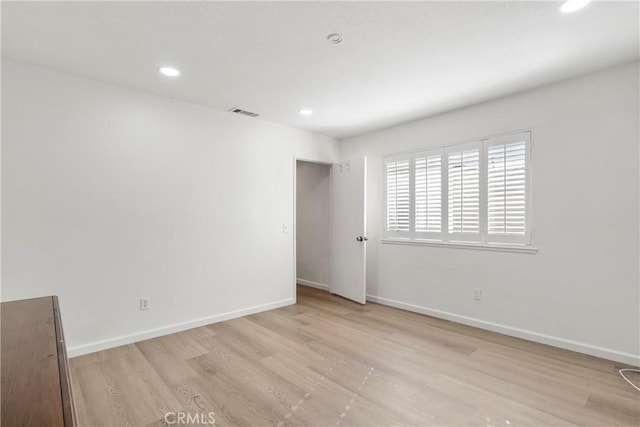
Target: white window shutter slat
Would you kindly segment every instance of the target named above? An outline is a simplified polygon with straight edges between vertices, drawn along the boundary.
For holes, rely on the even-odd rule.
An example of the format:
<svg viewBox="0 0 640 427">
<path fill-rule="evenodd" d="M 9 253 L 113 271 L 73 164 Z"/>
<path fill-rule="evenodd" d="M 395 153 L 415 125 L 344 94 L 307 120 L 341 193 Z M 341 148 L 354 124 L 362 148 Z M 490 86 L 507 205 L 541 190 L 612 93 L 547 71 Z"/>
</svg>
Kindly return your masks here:
<svg viewBox="0 0 640 427">
<path fill-rule="evenodd" d="M 528 185 L 527 181 L 528 145 L 529 133 L 509 137 L 497 138 L 488 142 L 487 153 L 487 242 L 510 243 L 528 243 Z"/>
<path fill-rule="evenodd" d="M 387 215 L 386 228 L 387 232 L 410 232 L 410 206 L 411 202 L 410 187 L 410 159 L 406 159 L 387 161 L 386 166 L 387 192 Z"/>
<path fill-rule="evenodd" d="M 416 155 L 414 161 L 415 193 L 415 233 L 440 233 L 442 230 L 442 156 L 438 154 L 436 155 Z"/>
<path fill-rule="evenodd" d="M 480 151 L 479 148 L 449 153 L 447 158 L 448 166 L 448 232 L 454 240 L 459 239 L 477 239 L 480 231 Z"/>
</svg>

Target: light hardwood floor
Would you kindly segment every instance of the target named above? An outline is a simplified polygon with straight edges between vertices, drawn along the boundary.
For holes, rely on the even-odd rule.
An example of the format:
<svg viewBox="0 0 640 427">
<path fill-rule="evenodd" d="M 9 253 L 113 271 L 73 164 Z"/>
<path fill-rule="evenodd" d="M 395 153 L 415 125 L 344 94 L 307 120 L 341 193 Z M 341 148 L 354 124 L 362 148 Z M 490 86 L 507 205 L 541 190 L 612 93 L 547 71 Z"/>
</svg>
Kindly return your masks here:
<svg viewBox="0 0 640 427">
<path fill-rule="evenodd" d="M 166 412 L 187 412 L 193 415 L 214 412 L 215 425 L 266 426 L 376 426 L 380 425 L 463 426 L 640 425 L 640 394 L 618 376 L 616 363 L 375 304 L 362 306 L 324 292 L 300 286 L 296 305 L 241 318 L 71 359 L 73 388 L 80 426 L 163 425 Z"/>
</svg>

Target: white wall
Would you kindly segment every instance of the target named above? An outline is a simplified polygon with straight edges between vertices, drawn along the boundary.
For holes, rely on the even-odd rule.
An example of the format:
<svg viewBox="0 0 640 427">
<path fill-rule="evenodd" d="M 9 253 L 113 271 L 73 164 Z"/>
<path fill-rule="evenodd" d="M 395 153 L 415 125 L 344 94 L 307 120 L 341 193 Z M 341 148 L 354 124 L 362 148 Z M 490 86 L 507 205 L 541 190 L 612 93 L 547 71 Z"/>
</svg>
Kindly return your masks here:
<svg viewBox="0 0 640 427">
<path fill-rule="evenodd" d="M 639 67 L 636 63 L 516 95 L 341 141 L 341 159 L 368 156 L 368 234 L 371 239 L 368 248 L 367 286 L 371 299 L 563 347 L 630 363 L 640 364 L 639 221 Z M 390 245 L 379 242 L 383 232 L 383 206 L 382 155 L 529 128 L 533 130 L 533 239 L 539 251 L 536 255 L 459 249 Z M 476 287 L 484 289 L 483 302 L 473 301 L 471 290 Z"/>
<path fill-rule="evenodd" d="M 329 277 L 330 237 L 330 166 L 323 164 L 312 163 L 298 160 L 297 165 L 296 197 L 297 207 L 296 225 L 297 229 L 296 241 L 297 253 L 297 277 L 301 283 L 328 289 Z"/>
<path fill-rule="evenodd" d="M 2 59 L 2 301 L 57 293 L 60 299 L 68 345 L 74 355 L 229 317 L 294 302 L 293 227 L 293 191 L 294 155 L 318 161 L 335 161 L 338 148 L 334 139 L 262 121 Z M 139 312 L 139 297 L 151 296 L 151 310 Z M 283 234 L 283 223 L 290 232 Z"/>
</svg>

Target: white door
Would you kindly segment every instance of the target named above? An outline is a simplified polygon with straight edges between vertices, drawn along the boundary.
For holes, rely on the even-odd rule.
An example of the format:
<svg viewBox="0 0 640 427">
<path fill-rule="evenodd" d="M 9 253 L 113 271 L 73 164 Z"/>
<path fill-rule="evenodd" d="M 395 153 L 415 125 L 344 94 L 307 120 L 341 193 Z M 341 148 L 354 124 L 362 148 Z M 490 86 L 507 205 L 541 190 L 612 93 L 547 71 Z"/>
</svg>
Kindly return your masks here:
<svg viewBox="0 0 640 427">
<path fill-rule="evenodd" d="M 333 165 L 331 178 L 332 188 L 331 211 L 332 209 L 330 292 L 344 297 L 362 304 L 366 302 L 366 196 L 366 157 L 342 162 Z"/>
</svg>

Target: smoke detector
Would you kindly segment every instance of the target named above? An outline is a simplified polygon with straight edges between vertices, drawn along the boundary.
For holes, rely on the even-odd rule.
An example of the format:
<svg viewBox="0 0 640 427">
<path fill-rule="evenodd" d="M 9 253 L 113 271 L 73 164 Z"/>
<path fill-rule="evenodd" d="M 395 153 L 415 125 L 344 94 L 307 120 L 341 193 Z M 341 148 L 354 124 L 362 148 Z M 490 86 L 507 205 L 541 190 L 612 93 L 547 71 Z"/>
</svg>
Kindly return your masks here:
<svg viewBox="0 0 640 427">
<path fill-rule="evenodd" d="M 342 36 L 341 35 L 337 33 L 334 33 L 327 36 L 327 40 L 332 44 L 338 44 L 342 42 L 343 40 Z"/>
</svg>

